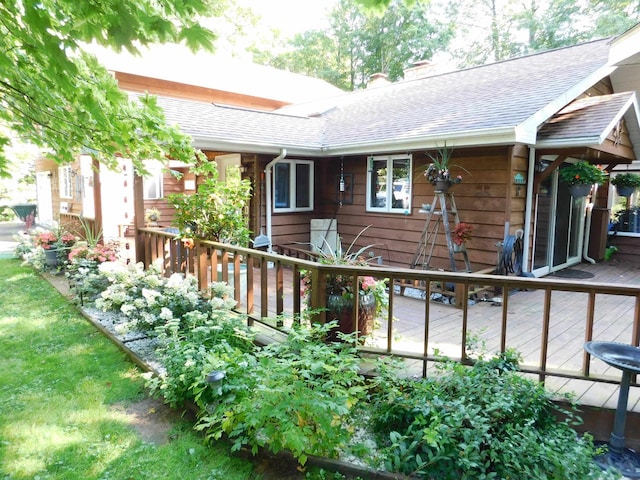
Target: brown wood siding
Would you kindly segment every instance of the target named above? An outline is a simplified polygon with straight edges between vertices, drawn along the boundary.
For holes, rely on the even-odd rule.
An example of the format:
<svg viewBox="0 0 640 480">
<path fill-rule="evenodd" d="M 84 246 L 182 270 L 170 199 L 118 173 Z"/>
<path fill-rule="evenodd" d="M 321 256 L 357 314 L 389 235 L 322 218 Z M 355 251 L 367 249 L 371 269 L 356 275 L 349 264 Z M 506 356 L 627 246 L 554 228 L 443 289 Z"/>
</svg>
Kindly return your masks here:
<svg viewBox="0 0 640 480">
<path fill-rule="evenodd" d="M 609 238 L 609 243 L 619 249 L 613 256 L 612 259 L 617 262 L 633 264 L 640 266 L 640 237 L 624 236 L 619 236 L 617 235 Z"/>
<path fill-rule="evenodd" d="M 422 204 L 433 202 L 434 188 L 422 174 L 430 161 L 425 152 L 413 153 L 412 209 L 408 215 L 366 211 L 366 156 L 344 158 L 343 165 L 344 174 L 353 174 L 353 204 L 343 203 L 341 207 L 336 201 L 337 184 L 335 180 L 340 171 L 341 159 L 332 158 L 316 161 L 316 211 L 312 214 L 279 214 L 273 216 L 274 245 L 296 242 L 308 242 L 309 223 L 312 218 L 332 218 L 335 212 L 338 223 L 338 231 L 346 249 L 364 227 L 371 226 L 357 241 L 356 248 L 371 245 L 372 256 L 380 256 L 384 264 L 408 267 L 413 259 L 426 219 L 425 214 L 419 212 Z M 512 185 L 514 172 L 525 169 L 528 152 L 524 147 L 513 148 L 489 148 L 454 151 L 454 163 L 466 169 L 469 173 L 461 169 L 453 171 L 464 176 L 463 183 L 454 186 L 453 191 L 461 220 L 474 226 L 473 239 L 466 245 L 473 270 L 479 270 L 497 265 L 497 242 L 503 241 L 505 222 L 510 221 L 513 229 L 522 228 L 524 216 L 525 193 L 522 189 L 518 197 Z M 449 269 L 448 255 L 443 234 L 439 235 L 432 264 L 434 268 Z"/>
<path fill-rule="evenodd" d="M 164 227 L 171 226 L 175 212 L 175 210 L 170 203 L 168 199 L 168 196 L 175 193 L 184 193 L 184 182 L 185 176 L 177 178 L 169 172 L 163 172 L 163 195 L 161 199 L 148 200 L 144 200 L 144 209 L 157 208 L 161 214 L 157 224 Z M 184 169 L 176 169 L 182 173 L 186 173 Z"/>
</svg>

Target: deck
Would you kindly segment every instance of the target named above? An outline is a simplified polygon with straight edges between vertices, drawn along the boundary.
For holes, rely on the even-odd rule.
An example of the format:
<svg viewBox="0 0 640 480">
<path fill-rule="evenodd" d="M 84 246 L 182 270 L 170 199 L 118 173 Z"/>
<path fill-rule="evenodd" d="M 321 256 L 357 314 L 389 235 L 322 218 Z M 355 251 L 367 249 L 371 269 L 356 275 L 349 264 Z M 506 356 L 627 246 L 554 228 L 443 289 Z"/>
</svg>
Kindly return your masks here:
<svg viewBox="0 0 640 480">
<path fill-rule="evenodd" d="M 425 305 L 424 292 L 410 289 L 400 296 L 397 286 L 393 304 L 394 319 L 391 342 L 393 351 L 416 355 L 433 354 L 437 349 L 441 354 L 455 358 L 461 357 L 462 309 L 436 301 L 429 302 L 429 327 L 425 351 Z M 553 297 L 546 350 L 546 368 L 550 371 L 580 371 L 584 357 L 584 346 L 586 334 L 587 293 L 553 292 Z M 543 314 L 545 299 L 545 290 L 513 291 L 508 298 L 508 323 L 506 329 L 506 347 L 516 349 L 522 356 L 523 366 L 540 364 L 543 345 Z M 590 373 L 609 377 L 611 383 L 566 378 L 550 375 L 544 380 L 547 387 L 560 393 L 573 393 L 577 402 L 582 405 L 615 409 L 617 400 L 620 371 L 592 358 L 589 364 Z M 633 342 L 633 322 L 636 300 L 632 297 L 598 294 L 595 306 L 592 340 L 613 341 L 629 344 Z M 467 307 L 467 333 L 475 338 L 487 355 L 500 351 L 501 339 L 502 306 L 489 297 L 486 301 L 478 301 Z M 593 282 L 638 286 L 640 294 L 640 266 L 613 262 L 594 264 L 583 263 L 557 275 L 546 277 L 585 283 Z M 389 341 L 386 321 L 381 320 L 377 324 L 368 346 L 385 349 Z M 631 386 L 628 411 L 640 412 L 640 387 Z M 406 359 L 407 375 L 422 376 L 423 361 Z M 290 291 L 285 291 L 285 312 L 290 308 Z M 269 312 L 275 304 L 275 293 L 270 295 Z M 260 283 L 259 274 L 253 278 L 256 286 Z M 291 283 L 286 277 L 283 282 L 285 286 Z M 270 279 L 269 284 L 274 286 L 275 279 Z M 285 277 L 292 273 L 285 269 Z M 431 361 L 427 371 L 434 367 Z M 247 308 L 244 302 L 239 309 Z M 261 310 L 258 303 L 255 310 Z M 530 374 L 537 379 L 538 375 Z"/>
</svg>

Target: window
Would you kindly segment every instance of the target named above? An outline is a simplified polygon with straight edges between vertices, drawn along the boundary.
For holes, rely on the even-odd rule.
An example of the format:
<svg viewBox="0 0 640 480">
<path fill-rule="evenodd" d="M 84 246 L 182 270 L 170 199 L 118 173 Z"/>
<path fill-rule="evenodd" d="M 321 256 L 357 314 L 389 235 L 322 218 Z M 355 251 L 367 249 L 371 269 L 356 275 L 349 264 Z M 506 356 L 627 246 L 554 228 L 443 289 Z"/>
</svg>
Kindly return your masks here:
<svg viewBox="0 0 640 480">
<path fill-rule="evenodd" d="M 313 210 L 313 162 L 309 161 L 302 161 L 284 160 L 275 164 L 273 172 L 274 196 L 274 212 L 309 211 Z"/>
<path fill-rule="evenodd" d="M 63 166 L 58 168 L 59 182 L 59 186 L 60 198 L 73 199 L 72 178 L 72 173 L 71 166 Z"/>
<path fill-rule="evenodd" d="M 411 155 L 397 155 L 395 156 L 373 156 L 368 158 L 367 173 L 367 211 L 406 213 L 411 210 L 412 160 Z"/>
<path fill-rule="evenodd" d="M 143 196 L 144 200 L 155 200 L 163 198 L 163 165 L 159 162 L 149 162 L 145 165 L 149 174 L 143 177 Z"/>
</svg>

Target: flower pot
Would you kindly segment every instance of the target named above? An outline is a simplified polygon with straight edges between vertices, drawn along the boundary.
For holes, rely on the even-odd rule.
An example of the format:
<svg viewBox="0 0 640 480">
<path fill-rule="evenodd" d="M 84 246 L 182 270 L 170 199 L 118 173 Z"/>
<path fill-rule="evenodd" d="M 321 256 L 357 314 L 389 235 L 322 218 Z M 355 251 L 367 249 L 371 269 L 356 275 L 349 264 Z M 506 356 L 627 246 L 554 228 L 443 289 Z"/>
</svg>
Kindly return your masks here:
<svg viewBox="0 0 640 480">
<path fill-rule="evenodd" d="M 628 197 L 632 195 L 635 191 L 635 187 L 629 186 L 616 186 L 617 194 L 622 197 Z"/>
<path fill-rule="evenodd" d="M 592 185 L 590 184 L 575 184 L 569 186 L 569 190 L 571 195 L 576 198 L 581 197 L 585 197 L 590 193 Z"/>
<path fill-rule="evenodd" d="M 65 249 L 44 249 L 45 258 L 45 262 L 47 266 L 52 267 L 58 267 L 63 261 L 67 253 Z"/>
<path fill-rule="evenodd" d="M 346 296 L 338 295 L 327 295 L 327 310 L 326 317 L 327 321 L 338 320 L 338 326 L 336 331 L 348 334 L 352 333 L 357 330 L 359 336 L 371 335 L 373 329 L 376 307 L 376 300 L 373 294 L 359 295 L 358 316 L 357 327 L 354 320 L 353 305 L 352 299 Z M 330 340 L 337 340 L 335 333 Z"/>
<path fill-rule="evenodd" d="M 434 181 L 434 185 L 435 191 L 446 192 L 447 192 L 451 185 L 451 182 L 448 180 L 442 179 Z"/>
</svg>

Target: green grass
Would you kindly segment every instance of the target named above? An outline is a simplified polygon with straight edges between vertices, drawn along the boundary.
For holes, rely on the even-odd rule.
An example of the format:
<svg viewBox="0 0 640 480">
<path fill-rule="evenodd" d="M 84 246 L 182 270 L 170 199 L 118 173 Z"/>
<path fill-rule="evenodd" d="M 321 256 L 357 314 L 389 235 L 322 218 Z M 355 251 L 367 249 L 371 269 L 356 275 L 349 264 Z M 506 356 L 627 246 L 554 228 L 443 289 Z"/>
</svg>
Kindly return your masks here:
<svg viewBox="0 0 640 480">
<path fill-rule="evenodd" d="M 115 404 L 126 406 L 141 400 L 146 396 L 140 371 L 114 345 L 87 322 L 74 307 L 47 282 L 31 269 L 21 266 L 18 260 L 0 259 L 0 479 L 186 479 L 257 479 L 252 463 L 231 455 L 226 444 L 205 446 L 189 421 L 176 421 L 167 444 L 146 443 L 129 423 L 121 408 L 114 408 Z"/>
</svg>

